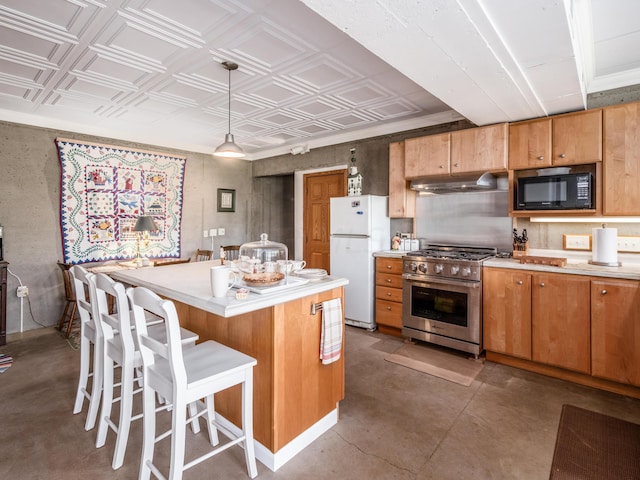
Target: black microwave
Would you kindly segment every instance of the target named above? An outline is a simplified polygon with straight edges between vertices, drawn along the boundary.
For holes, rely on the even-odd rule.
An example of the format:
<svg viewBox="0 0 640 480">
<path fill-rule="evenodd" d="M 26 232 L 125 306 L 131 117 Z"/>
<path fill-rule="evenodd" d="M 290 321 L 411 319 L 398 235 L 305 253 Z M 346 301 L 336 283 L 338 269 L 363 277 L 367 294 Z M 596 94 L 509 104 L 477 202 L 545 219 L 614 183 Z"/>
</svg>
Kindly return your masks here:
<svg viewBox="0 0 640 480">
<path fill-rule="evenodd" d="M 591 173 L 566 173 L 568 174 L 549 175 L 518 178 L 517 191 L 517 210 L 552 210 L 575 209 L 594 209 L 593 194 L 593 177 Z"/>
</svg>

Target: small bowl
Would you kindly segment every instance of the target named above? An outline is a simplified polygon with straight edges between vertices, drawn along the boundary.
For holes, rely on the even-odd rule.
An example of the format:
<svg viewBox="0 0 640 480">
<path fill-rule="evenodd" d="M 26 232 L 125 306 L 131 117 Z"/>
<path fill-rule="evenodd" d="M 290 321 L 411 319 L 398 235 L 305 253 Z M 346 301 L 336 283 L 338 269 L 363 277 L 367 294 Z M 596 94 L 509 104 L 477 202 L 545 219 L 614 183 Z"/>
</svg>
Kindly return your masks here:
<svg viewBox="0 0 640 480">
<path fill-rule="evenodd" d="M 241 288 L 236 291 L 235 296 L 236 299 L 241 300 L 247 299 L 249 294 L 249 290 L 245 288 Z"/>
</svg>

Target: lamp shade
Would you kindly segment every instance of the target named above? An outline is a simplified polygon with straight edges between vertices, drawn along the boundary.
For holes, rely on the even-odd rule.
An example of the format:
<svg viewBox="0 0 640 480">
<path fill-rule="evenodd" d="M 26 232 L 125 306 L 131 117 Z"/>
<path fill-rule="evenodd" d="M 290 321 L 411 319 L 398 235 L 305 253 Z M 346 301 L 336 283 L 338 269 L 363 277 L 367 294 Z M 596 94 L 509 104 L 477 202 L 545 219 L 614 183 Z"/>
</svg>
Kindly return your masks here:
<svg viewBox="0 0 640 480">
<path fill-rule="evenodd" d="M 140 216 L 137 220 L 133 230 L 136 231 L 155 231 L 159 230 L 159 228 L 151 216 Z"/>
<path fill-rule="evenodd" d="M 241 147 L 238 146 L 234 141 L 234 135 L 228 132 L 225 136 L 225 142 L 218 146 L 214 152 L 213 156 L 232 158 L 240 158 L 245 156 L 245 154 Z"/>
</svg>

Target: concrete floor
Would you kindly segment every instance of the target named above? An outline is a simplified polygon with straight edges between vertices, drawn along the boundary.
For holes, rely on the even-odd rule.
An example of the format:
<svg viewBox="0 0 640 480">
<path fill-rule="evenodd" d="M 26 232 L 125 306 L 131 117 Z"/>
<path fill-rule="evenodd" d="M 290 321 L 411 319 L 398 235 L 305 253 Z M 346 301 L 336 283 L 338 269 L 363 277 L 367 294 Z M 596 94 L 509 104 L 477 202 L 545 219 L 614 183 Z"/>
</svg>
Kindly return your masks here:
<svg viewBox="0 0 640 480">
<path fill-rule="evenodd" d="M 487 362 L 483 370 L 469 388 L 384 361 L 384 356 L 400 347 L 401 339 L 348 327 L 346 353 L 346 399 L 340 404 L 340 422 L 274 474 L 258 462 L 258 478 L 267 479 L 517 479 L 548 479 L 562 404 L 568 403 L 640 423 L 640 401 Z M 0 479 L 38 479 L 137 479 L 141 439 L 141 422 L 134 422 L 124 466 L 115 472 L 110 468 L 115 435 L 110 434 L 106 446 L 100 449 L 94 448 L 95 430 L 86 432 L 83 428 L 87 408 L 79 415 L 71 414 L 77 378 L 79 352 L 72 349 L 56 330 L 51 328 L 10 336 L 8 345 L 0 348 L 0 352 L 13 355 L 15 364 L 0 376 L 0 434 L 3 442 L 0 460 Z M 185 472 L 184 480 L 209 479 L 248 479 L 241 450 L 236 447 Z M 189 447 L 196 448 L 206 442 L 206 436 L 192 436 Z M 157 450 L 168 458 L 168 446 Z"/>
</svg>

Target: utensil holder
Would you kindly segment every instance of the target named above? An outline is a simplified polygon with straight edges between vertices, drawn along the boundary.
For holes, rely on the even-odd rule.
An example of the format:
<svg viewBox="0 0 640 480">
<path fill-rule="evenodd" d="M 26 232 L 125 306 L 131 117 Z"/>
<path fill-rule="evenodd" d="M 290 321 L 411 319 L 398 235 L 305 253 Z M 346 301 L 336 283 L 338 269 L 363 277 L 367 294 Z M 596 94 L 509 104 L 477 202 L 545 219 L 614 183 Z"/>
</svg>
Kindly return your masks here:
<svg viewBox="0 0 640 480">
<path fill-rule="evenodd" d="M 514 242 L 513 245 L 513 258 L 517 258 L 521 257 L 526 256 L 528 255 L 529 247 L 528 241 L 523 243 L 518 243 Z"/>
</svg>

